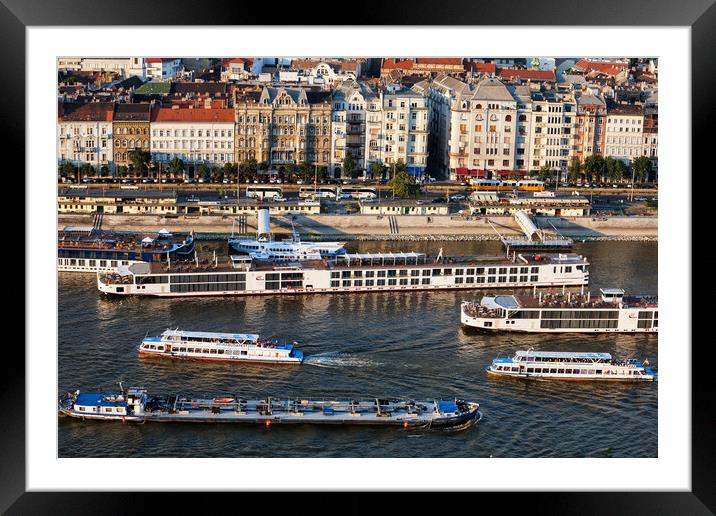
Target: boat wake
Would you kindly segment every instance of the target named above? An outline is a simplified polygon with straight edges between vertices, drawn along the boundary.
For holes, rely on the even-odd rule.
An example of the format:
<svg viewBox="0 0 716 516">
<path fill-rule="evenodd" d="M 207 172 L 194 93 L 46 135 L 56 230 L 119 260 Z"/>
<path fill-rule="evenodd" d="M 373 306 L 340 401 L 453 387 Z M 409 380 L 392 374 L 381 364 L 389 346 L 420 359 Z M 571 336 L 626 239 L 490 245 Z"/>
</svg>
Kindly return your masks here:
<svg viewBox="0 0 716 516">
<path fill-rule="evenodd" d="M 305 357 L 303 364 L 306 365 L 311 365 L 319 367 L 373 367 L 379 365 L 377 362 L 369 359 L 352 356 L 348 353 L 334 352 L 325 352 Z"/>
</svg>

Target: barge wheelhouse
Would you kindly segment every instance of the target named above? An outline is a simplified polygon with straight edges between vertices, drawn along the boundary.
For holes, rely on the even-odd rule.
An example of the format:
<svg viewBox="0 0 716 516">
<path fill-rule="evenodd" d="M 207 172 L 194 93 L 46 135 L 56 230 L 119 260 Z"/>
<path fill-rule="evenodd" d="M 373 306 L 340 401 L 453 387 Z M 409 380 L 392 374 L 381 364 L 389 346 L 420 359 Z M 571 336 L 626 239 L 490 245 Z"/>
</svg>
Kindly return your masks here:
<svg viewBox="0 0 716 516">
<path fill-rule="evenodd" d="M 534 255 L 520 254 L 511 259 L 499 257 L 430 257 L 420 253 L 368 253 L 364 254 L 347 254 L 328 259 L 279 264 L 245 257 L 231 256 L 229 262 L 219 262 L 217 258 L 193 262 L 166 264 L 162 263 L 136 264 L 121 268 L 114 274 L 98 274 L 98 289 L 105 294 L 164 296 L 194 296 L 325 293 L 498 288 L 519 288 L 581 286 L 588 284 L 589 272 L 587 258 L 574 254 Z"/>
<path fill-rule="evenodd" d="M 531 296 L 509 295 L 483 296 L 479 303 L 463 302 L 461 306 L 461 323 L 468 327 L 489 331 L 510 331 L 544 333 L 562 333 L 567 332 L 590 333 L 598 332 L 645 333 L 658 333 L 658 305 L 656 296 L 624 296 L 624 289 L 602 288 L 600 297 L 592 299 L 590 294 L 585 295 L 569 293 L 565 294 L 541 294 L 537 297 Z"/>
<path fill-rule="evenodd" d="M 185 331 L 178 330 L 167 330 L 157 337 L 146 337 L 142 342 L 138 350 L 141 355 L 191 359 L 237 362 L 302 364 L 304 356 L 301 351 L 294 349 L 293 345 L 283 344 L 267 339 L 261 339 L 255 334 L 241 334 Z"/>
<path fill-rule="evenodd" d="M 608 353 L 591 353 L 536 351 L 530 349 L 526 351 L 519 351 L 511 358 L 496 358 L 486 369 L 489 374 L 501 376 L 508 376 L 527 379 L 574 380 L 615 381 L 629 381 L 633 382 L 654 381 L 656 375 L 648 366 L 648 361 L 641 362 L 633 359 L 623 360 L 616 360 Z"/>
</svg>

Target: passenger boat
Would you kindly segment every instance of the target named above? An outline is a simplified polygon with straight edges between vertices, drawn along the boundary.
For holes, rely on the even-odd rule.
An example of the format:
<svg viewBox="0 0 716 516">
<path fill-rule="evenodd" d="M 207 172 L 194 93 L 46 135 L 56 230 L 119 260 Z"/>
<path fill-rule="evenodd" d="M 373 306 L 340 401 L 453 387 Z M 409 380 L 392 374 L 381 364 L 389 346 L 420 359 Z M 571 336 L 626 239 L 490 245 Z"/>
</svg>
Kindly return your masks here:
<svg viewBox="0 0 716 516">
<path fill-rule="evenodd" d="M 483 296 L 478 304 L 466 301 L 461 304 L 461 323 L 469 327 L 488 330 L 553 333 L 571 332 L 588 333 L 603 332 L 658 333 L 658 306 L 656 296 L 624 296 L 624 290 L 616 288 L 602 288 L 600 297 L 592 299 L 590 294 L 540 294 L 536 296 L 507 295 Z"/>
<path fill-rule="evenodd" d="M 248 255 L 255 259 L 282 262 L 309 260 L 319 260 L 323 258 L 341 255 L 346 253 L 345 242 L 302 242 L 297 232 L 292 227 L 292 239 L 277 241 L 272 240 L 270 229 L 270 217 L 268 208 L 260 208 L 258 212 L 258 222 L 257 235 L 256 239 L 233 237 L 228 240 L 230 250 Z"/>
<path fill-rule="evenodd" d="M 234 395 L 214 398 L 201 398 L 179 395 L 150 397 L 144 388 L 130 388 L 125 392 L 121 387 L 119 392 L 103 392 L 85 393 L 77 390 L 60 397 L 58 407 L 60 413 L 74 418 L 141 423 L 150 422 L 246 423 L 267 425 L 278 424 L 316 424 L 382 426 L 410 428 L 441 428 L 462 429 L 477 423 L 482 417 L 478 403 L 454 399 L 450 400 L 434 399 L 419 401 L 407 399 L 382 399 L 342 400 L 286 398 L 244 399 Z"/>
<path fill-rule="evenodd" d="M 441 252 L 436 258 L 415 252 L 402 253 L 380 253 L 346 254 L 330 258 L 281 264 L 253 259 L 249 256 L 229 256 L 227 262 L 216 257 L 186 262 L 135 264 L 119 268 L 116 273 L 97 274 L 98 291 L 110 295 L 195 296 L 327 293 L 495 288 L 517 288 L 579 286 L 587 285 L 589 277 L 587 258 L 574 254 L 516 254 L 513 258 L 495 257 L 443 257 Z"/>
<path fill-rule="evenodd" d="M 496 358 L 486 369 L 489 374 L 529 379 L 572 380 L 625 381 L 639 382 L 644 381 L 654 381 L 655 375 L 648 366 L 648 361 L 640 362 L 634 359 L 622 360 L 616 360 L 608 353 L 599 353 L 536 351 L 530 349 L 526 351 L 519 351 L 511 358 Z"/>
<path fill-rule="evenodd" d="M 77 227 L 66 227 L 58 233 L 58 272 L 115 272 L 120 267 L 138 263 L 171 262 L 194 258 L 194 239 L 192 233 L 173 234 L 164 229 L 156 233 L 125 233 Z"/>
<path fill-rule="evenodd" d="M 281 344 L 276 341 L 265 339 L 260 339 L 259 335 L 185 331 L 167 329 L 161 336 L 144 338 L 138 350 L 141 355 L 194 359 L 238 362 L 302 364 L 304 356 L 301 351 L 294 349 L 293 345 Z"/>
</svg>

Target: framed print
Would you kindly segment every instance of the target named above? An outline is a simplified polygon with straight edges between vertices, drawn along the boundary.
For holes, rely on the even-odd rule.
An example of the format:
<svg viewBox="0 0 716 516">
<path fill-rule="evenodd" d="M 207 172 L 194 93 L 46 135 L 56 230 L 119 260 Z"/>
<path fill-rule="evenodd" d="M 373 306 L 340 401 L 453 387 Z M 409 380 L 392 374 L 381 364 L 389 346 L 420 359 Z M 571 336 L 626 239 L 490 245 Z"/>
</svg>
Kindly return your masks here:
<svg viewBox="0 0 716 516">
<path fill-rule="evenodd" d="M 203 9 L 182 2 L 108 13 L 69 2 L 2 2 L 2 34 L 7 74 L 1 98 L 14 154 L 26 156 L 26 354 L 6 364 L 3 385 L 9 413 L 3 433 L 2 509 L 21 514 L 60 506 L 75 514 L 96 503 L 118 503 L 123 493 L 90 494 L 95 491 L 528 491 L 530 503 L 559 500 L 562 513 L 602 513 L 607 492 L 610 512 L 713 511 L 713 414 L 691 325 L 704 311 L 691 296 L 691 273 L 705 269 L 691 252 L 691 185 L 710 120 L 714 7 L 708 2 L 668 5 L 615 4 L 594 9 L 554 2 L 542 7 L 512 4 L 416 8 L 407 13 L 386 7 L 376 27 L 373 18 L 351 12 L 345 26 L 316 25 L 303 14 L 286 26 L 274 25 L 256 7 Z"/>
</svg>

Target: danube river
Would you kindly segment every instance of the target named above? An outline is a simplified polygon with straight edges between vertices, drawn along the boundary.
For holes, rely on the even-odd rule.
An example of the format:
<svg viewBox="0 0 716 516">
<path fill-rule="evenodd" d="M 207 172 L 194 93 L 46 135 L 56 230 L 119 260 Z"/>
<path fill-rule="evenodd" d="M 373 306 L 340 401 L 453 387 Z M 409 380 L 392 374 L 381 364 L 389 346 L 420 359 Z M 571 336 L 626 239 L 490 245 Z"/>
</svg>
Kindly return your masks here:
<svg viewBox="0 0 716 516">
<path fill-rule="evenodd" d="M 511 356 L 516 349 L 608 352 L 620 358 L 646 358 L 658 370 L 656 335 L 535 335 L 475 333 L 460 327 L 460 302 L 478 298 L 484 291 L 418 292 L 185 299 L 105 298 L 97 292 L 93 274 L 59 274 L 59 361 L 58 390 L 116 388 L 117 381 L 146 387 L 151 394 L 232 395 L 243 397 L 359 397 L 462 398 L 481 403 L 484 416 L 480 425 L 458 432 L 381 428 L 242 426 L 163 424 L 129 425 L 101 422 L 85 422 L 59 416 L 59 457 L 657 457 L 657 384 L 542 382 L 488 377 L 483 369 L 496 356 Z M 266 337 L 298 341 L 307 358 L 302 366 L 233 364 L 137 357 L 137 347 L 144 335 L 159 335 L 164 329 L 176 327 L 189 330 L 258 333 Z M 574 251 L 586 255 L 591 263 L 590 283 L 593 295 L 601 287 L 623 287 L 629 293 L 657 294 L 657 242 L 597 242 L 578 244 Z M 436 254 L 442 246 L 444 254 L 500 254 L 498 242 L 355 242 L 349 248 L 362 252 L 411 250 Z"/>
</svg>

